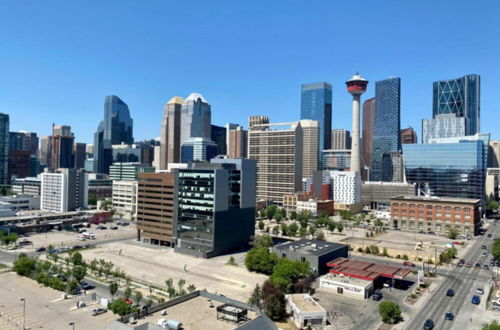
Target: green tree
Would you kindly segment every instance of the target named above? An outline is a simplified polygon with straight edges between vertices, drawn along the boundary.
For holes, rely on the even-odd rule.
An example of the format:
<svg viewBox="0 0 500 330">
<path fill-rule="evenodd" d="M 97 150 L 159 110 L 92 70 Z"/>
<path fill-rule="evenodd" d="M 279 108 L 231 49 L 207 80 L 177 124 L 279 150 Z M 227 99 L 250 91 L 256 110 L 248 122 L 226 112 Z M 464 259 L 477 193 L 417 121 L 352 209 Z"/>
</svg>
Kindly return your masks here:
<svg viewBox="0 0 500 330">
<path fill-rule="evenodd" d="M 277 207 L 275 205 L 271 205 L 266 207 L 266 216 L 267 216 L 269 220 L 273 219 L 276 213 Z"/>
<path fill-rule="evenodd" d="M 264 283 L 261 294 L 263 303 L 262 306 L 267 316 L 274 320 L 278 320 L 282 319 L 285 315 L 286 311 L 285 304 L 285 297 L 283 293 L 268 280 Z"/>
<path fill-rule="evenodd" d="M 340 215 L 342 220 L 352 220 L 353 215 L 351 211 L 346 210 L 342 210 L 341 212 L 340 210 Z"/>
<path fill-rule="evenodd" d="M 309 226 L 309 234 L 313 236 L 315 234 L 316 230 L 316 226 L 312 224 Z"/>
<path fill-rule="evenodd" d="M 134 312 L 135 310 L 132 306 L 125 301 L 121 299 L 119 299 L 112 302 L 112 303 L 108 305 L 108 309 L 112 311 L 113 313 L 118 315 L 122 317 L 126 315 L 128 315 Z"/>
<path fill-rule="evenodd" d="M 486 206 L 486 209 L 491 212 L 492 211 L 496 211 L 499 207 L 499 203 L 495 201 L 493 201 L 489 202 Z"/>
<path fill-rule="evenodd" d="M 276 212 L 278 213 L 275 213 L 273 217 L 274 219 L 274 221 L 275 219 L 277 223 L 280 223 L 283 218 L 284 217 L 280 214 L 282 213 Z"/>
<path fill-rule="evenodd" d="M 126 300 L 130 299 L 131 295 L 132 295 L 132 291 L 130 287 L 127 287 L 124 291 L 124 298 L 128 299 Z"/>
<path fill-rule="evenodd" d="M 261 218 L 265 218 L 267 214 L 265 209 L 261 209 L 259 212 L 259 214 Z"/>
<path fill-rule="evenodd" d="M 493 322 L 489 324 L 484 326 L 482 329 L 485 330 L 500 330 L 500 325 L 497 320 L 494 320 Z"/>
<path fill-rule="evenodd" d="M 114 296 L 118 290 L 118 284 L 115 282 L 111 282 L 108 287 L 109 289 L 109 291 L 111 295 L 111 298 L 113 301 L 114 297 Z"/>
<path fill-rule="evenodd" d="M 267 247 L 262 247 L 260 248 L 253 248 L 249 251 L 245 257 L 245 265 L 248 270 L 262 273 L 267 274 L 271 274 L 274 268 L 278 262 L 278 258 L 275 253 L 271 253 Z"/>
<path fill-rule="evenodd" d="M 146 307 L 149 308 L 153 305 L 153 301 L 150 297 L 149 300 L 148 298 L 145 304 Z"/>
<path fill-rule="evenodd" d="M 452 239 L 456 239 L 458 237 L 459 233 L 458 229 L 457 229 L 454 227 L 450 228 L 450 229 L 448 233 L 448 238 Z"/>
<path fill-rule="evenodd" d="M 248 304 L 256 306 L 259 308 L 261 307 L 261 289 L 257 283 L 248 301 Z"/>
<path fill-rule="evenodd" d="M 327 224 L 328 229 L 330 232 L 334 232 L 336 228 L 336 224 L 335 221 L 330 220 Z"/>
<path fill-rule="evenodd" d="M 306 277 L 311 275 L 310 266 L 308 262 L 292 261 L 286 258 L 281 258 L 276 266 L 275 266 L 271 276 L 270 275 L 270 280 L 272 284 L 283 292 L 287 293 L 291 292 L 292 286 L 299 278 Z"/>
<path fill-rule="evenodd" d="M 383 226 L 383 222 L 378 218 L 376 220 L 375 218 L 374 225 L 377 227 L 381 227 Z"/>
<path fill-rule="evenodd" d="M 323 231 L 321 230 L 319 230 L 316 234 L 316 240 L 320 240 L 324 241 L 325 239 L 325 235 Z"/>
<path fill-rule="evenodd" d="M 379 304 L 379 313 L 381 317 L 383 322 L 387 324 L 392 324 L 396 323 L 400 320 L 401 316 L 401 311 L 399 305 L 393 302 L 385 301 L 384 301 Z"/>
<path fill-rule="evenodd" d="M 289 236 L 294 237 L 295 237 L 299 229 L 298 225 L 296 223 L 292 223 L 292 224 L 288 226 L 288 232 Z"/>
<path fill-rule="evenodd" d="M 344 227 L 342 223 L 341 222 L 337 222 L 336 225 L 336 227 L 339 233 L 341 233 L 343 231 Z"/>
<path fill-rule="evenodd" d="M 281 223 L 281 232 L 283 236 L 288 236 L 288 228 L 287 224 L 283 223 L 282 225 Z"/>
<path fill-rule="evenodd" d="M 181 295 L 181 296 L 186 294 L 186 292 L 184 288 L 184 286 L 186 283 L 187 282 L 183 279 L 180 279 L 178 282 L 179 291 L 179 295 Z"/>
<path fill-rule="evenodd" d="M 73 264 L 74 265 L 82 265 L 83 259 L 83 258 L 80 252 L 73 252 L 71 255 L 71 261 Z"/>
<path fill-rule="evenodd" d="M 292 220 L 296 220 L 298 215 L 297 216 L 297 212 L 296 211 L 292 211 L 290 214 L 290 219 Z"/>
<path fill-rule="evenodd" d="M 278 235 L 279 233 L 279 226 L 274 226 L 272 230 L 272 234 L 274 235 Z"/>
<path fill-rule="evenodd" d="M 13 264 L 13 271 L 22 276 L 29 277 L 34 271 L 36 266 L 36 262 L 34 258 L 27 257 L 26 255 L 22 254 L 21 254 L 18 259 Z"/>
<path fill-rule="evenodd" d="M 306 228 L 302 227 L 301 227 L 299 231 L 299 236 L 302 237 L 302 238 L 307 236 L 307 232 L 308 233 Z"/>
<path fill-rule="evenodd" d="M 78 286 L 78 281 L 74 279 L 71 280 L 67 282 L 67 287 L 66 292 L 70 294 L 75 294 Z"/>
<path fill-rule="evenodd" d="M 252 242 L 249 244 L 256 248 L 265 247 L 267 248 L 272 246 L 273 245 L 273 241 L 271 236 L 267 235 L 263 235 L 261 236 L 257 236 L 253 237 Z"/>
<path fill-rule="evenodd" d="M 500 238 L 496 238 L 492 247 L 491 253 L 492 253 L 494 259 L 496 260 L 500 260 Z"/>
<path fill-rule="evenodd" d="M 143 298 L 143 295 L 141 291 L 137 290 L 134 293 L 134 299 L 136 303 L 136 305 L 139 305 Z"/>
<path fill-rule="evenodd" d="M 265 226 L 264 222 L 261 220 L 258 222 L 258 227 L 261 231 L 264 230 Z"/>
<path fill-rule="evenodd" d="M 173 298 L 175 296 L 176 292 L 176 291 L 173 284 L 173 280 L 170 278 L 165 281 L 167 288 L 167 292 L 170 298 Z"/>
<path fill-rule="evenodd" d="M 86 276 L 86 268 L 82 266 L 78 265 L 73 267 L 72 272 L 71 272 L 73 276 L 78 283 Z"/>
<path fill-rule="evenodd" d="M 192 284 L 191 284 L 187 287 L 187 291 L 190 293 L 195 291 L 196 290 L 196 286 Z"/>
</svg>

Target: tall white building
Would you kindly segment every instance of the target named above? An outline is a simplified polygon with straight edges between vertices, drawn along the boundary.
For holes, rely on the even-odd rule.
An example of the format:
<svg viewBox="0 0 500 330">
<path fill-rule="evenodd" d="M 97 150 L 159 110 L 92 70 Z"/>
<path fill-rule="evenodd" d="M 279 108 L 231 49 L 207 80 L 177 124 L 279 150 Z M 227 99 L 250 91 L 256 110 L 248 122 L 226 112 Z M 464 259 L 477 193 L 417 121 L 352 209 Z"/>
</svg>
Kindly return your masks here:
<svg viewBox="0 0 500 330">
<path fill-rule="evenodd" d="M 66 169 L 59 169 L 53 172 L 45 172 L 41 174 L 41 188 L 40 209 L 43 210 L 53 212 L 64 212 L 73 211 L 79 208 L 88 208 L 88 175 L 84 171 L 64 168 Z"/>
<path fill-rule="evenodd" d="M 348 204 L 356 204 L 361 203 L 361 188 L 362 184 L 361 179 L 359 172 L 337 171 L 330 171 L 330 176 L 332 180 L 333 199 L 335 203 Z"/>
<path fill-rule="evenodd" d="M 112 198 L 112 202 L 113 208 L 117 214 L 121 214 L 124 218 L 130 220 L 135 219 L 137 212 L 137 197 L 138 181 L 117 180 L 113 180 Z"/>
</svg>

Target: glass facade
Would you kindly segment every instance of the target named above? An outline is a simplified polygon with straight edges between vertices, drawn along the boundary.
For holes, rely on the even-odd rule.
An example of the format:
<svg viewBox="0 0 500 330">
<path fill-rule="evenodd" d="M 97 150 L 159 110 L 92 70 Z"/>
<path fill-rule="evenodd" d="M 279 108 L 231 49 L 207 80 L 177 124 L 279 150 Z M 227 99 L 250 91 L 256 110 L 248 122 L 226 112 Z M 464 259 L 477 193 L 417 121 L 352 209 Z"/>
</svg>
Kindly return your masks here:
<svg viewBox="0 0 500 330">
<path fill-rule="evenodd" d="M 8 166 L 9 166 L 8 162 L 9 146 L 9 130 L 10 124 L 9 115 L 7 114 L 0 113 L 0 184 L 4 185 L 9 183 Z"/>
<path fill-rule="evenodd" d="M 407 183 L 415 183 L 420 192 L 431 196 L 482 199 L 484 192 L 485 172 L 486 168 L 485 163 L 486 159 L 484 155 L 485 151 L 483 140 L 477 140 L 475 141 L 461 141 L 457 143 L 411 144 L 403 145 L 404 163 Z"/>
<path fill-rule="evenodd" d="M 323 170 L 333 170 L 346 171 L 350 169 L 351 154 L 351 150 L 346 149 L 342 150 L 324 150 L 322 155 L 323 159 Z"/>
<path fill-rule="evenodd" d="M 480 76 L 476 74 L 471 74 L 460 78 L 447 80 L 439 81 L 433 83 L 433 118 L 442 114 L 456 114 L 457 116 L 465 118 L 465 135 L 473 135 L 480 132 Z"/>
<path fill-rule="evenodd" d="M 401 79 L 396 77 L 376 82 L 375 89 L 375 115 L 373 131 L 371 160 L 370 181 L 383 181 L 383 177 L 392 177 L 392 174 L 383 173 L 383 156 L 388 153 L 401 151 L 400 124 L 400 95 Z"/>
<path fill-rule="evenodd" d="M 319 121 L 319 135 L 320 139 L 319 144 L 319 151 L 318 155 L 321 155 L 322 151 L 331 148 L 331 133 L 332 111 L 332 86 L 325 82 L 305 84 L 303 84 L 301 91 L 301 119 L 307 119 Z"/>
<path fill-rule="evenodd" d="M 129 109 L 126 103 L 122 101 L 118 96 L 106 96 L 104 108 L 104 119 L 99 125 L 97 131 L 94 135 L 94 173 L 109 173 L 109 167 L 113 161 L 112 145 L 117 145 L 122 143 L 129 144 L 133 144 L 133 121 L 130 115 Z"/>
<path fill-rule="evenodd" d="M 455 114 L 443 114 L 441 115 L 437 115 L 431 119 L 424 119 L 422 122 L 422 143 L 430 143 L 430 139 L 443 138 L 465 136 L 465 123 L 466 121 L 464 117 L 459 117 Z"/>
</svg>

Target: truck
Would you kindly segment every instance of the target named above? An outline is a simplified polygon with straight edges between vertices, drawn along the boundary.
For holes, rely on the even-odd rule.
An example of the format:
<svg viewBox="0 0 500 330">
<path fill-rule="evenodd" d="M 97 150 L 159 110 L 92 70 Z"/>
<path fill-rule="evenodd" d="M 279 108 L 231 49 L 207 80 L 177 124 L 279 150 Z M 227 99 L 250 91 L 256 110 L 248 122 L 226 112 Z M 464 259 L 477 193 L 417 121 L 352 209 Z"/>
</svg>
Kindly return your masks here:
<svg viewBox="0 0 500 330">
<path fill-rule="evenodd" d="M 95 235 L 93 233 L 89 232 L 84 232 L 80 235 L 83 237 L 87 239 L 95 239 Z"/>
</svg>

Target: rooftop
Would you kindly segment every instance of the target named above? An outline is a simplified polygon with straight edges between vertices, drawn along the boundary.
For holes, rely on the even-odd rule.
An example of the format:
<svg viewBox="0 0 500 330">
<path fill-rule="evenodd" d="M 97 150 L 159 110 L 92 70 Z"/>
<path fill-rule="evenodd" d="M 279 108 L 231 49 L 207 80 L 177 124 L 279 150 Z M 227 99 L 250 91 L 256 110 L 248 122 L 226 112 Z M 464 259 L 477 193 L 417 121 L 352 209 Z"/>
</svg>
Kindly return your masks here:
<svg viewBox="0 0 500 330">
<path fill-rule="evenodd" d="M 309 294 L 290 294 L 285 296 L 289 302 L 294 304 L 298 308 L 301 313 L 317 313 L 326 312 L 324 308 L 319 305 Z"/>
<path fill-rule="evenodd" d="M 340 274 L 328 273 L 320 277 L 323 278 L 328 279 L 333 281 L 340 282 L 347 284 L 350 284 L 356 286 L 365 287 L 370 284 L 372 283 L 372 281 L 354 277 L 345 276 Z"/>
<path fill-rule="evenodd" d="M 470 203 L 474 204 L 476 203 L 480 203 L 480 200 L 478 199 L 459 198 L 453 197 L 439 197 L 433 196 L 429 197 L 423 196 L 414 196 L 404 195 L 402 196 L 396 196 L 391 198 L 391 201 L 394 200 L 421 201 L 434 202 L 462 203 Z"/>
<path fill-rule="evenodd" d="M 274 247 L 276 249 L 281 250 L 279 251 L 291 250 L 298 253 L 314 255 L 318 256 L 330 253 L 331 252 L 346 247 L 346 245 L 331 242 L 327 242 L 319 240 L 313 240 L 303 239 L 298 241 L 283 243 Z"/>
<path fill-rule="evenodd" d="M 402 279 L 408 275 L 412 271 L 409 269 L 361 261 L 345 258 L 338 258 L 327 263 L 327 266 L 332 267 L 329 273 L 336 274 L 341 274 L 345 276 L 357 278 L 372 281 L 381 276 L 398 279 Z"/>
</svg>

